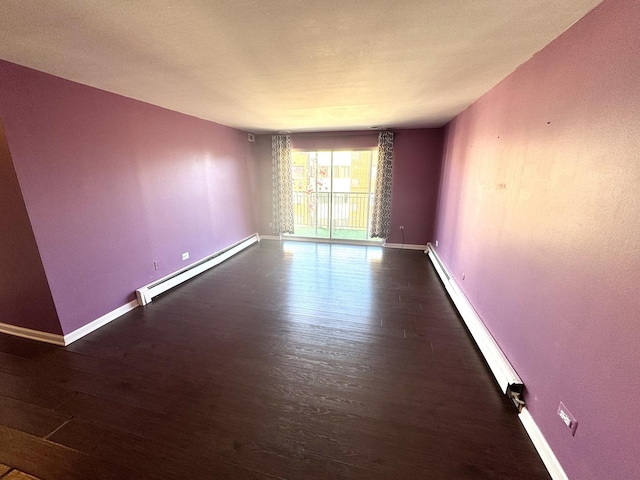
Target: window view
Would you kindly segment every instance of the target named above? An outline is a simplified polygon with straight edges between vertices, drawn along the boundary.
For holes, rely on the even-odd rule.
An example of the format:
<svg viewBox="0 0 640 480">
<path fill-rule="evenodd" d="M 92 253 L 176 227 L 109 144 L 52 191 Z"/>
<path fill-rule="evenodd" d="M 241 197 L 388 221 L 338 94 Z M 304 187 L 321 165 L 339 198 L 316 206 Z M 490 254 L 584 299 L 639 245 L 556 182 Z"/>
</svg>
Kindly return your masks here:
<svg viewBox="0 0 640 480">
<path fill-rule="evenodd" d="M 293 151 L 293 187 L 295 218 L 294 223 L 294 235 L 308 237 L 359 240 L 370 240 L 370 216 L 372 211 L 376 176 L 377 150 L 353 150 L 349 151 Z"/>
</svg>

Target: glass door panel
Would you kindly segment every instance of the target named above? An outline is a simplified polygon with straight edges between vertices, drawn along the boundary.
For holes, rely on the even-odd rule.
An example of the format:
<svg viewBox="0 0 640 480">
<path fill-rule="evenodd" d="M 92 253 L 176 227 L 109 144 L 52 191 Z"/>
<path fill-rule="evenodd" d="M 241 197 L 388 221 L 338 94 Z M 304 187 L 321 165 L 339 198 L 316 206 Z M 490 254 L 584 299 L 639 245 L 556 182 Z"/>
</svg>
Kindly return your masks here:
<svg viewBox="0 0 640 480">
<path fill-rule="evenodd" d="M 345 150 L 343 151 L 316 151 L 308 152 L 294 151 L 293 168 L 295 222 L 294 235 L 307 237 L 361 240 L 370 240 L 370 220 L 375 182 L 377 150 Z"/>
</svg>

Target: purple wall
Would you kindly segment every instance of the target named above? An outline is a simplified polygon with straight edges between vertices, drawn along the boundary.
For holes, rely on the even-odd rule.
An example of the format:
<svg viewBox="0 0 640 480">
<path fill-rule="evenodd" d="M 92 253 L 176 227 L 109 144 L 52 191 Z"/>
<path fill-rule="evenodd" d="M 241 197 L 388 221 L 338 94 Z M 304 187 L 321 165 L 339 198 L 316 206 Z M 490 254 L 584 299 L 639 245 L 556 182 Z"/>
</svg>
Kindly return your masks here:
<svg viewBox="0 0 640 480">
<path fill-rule="evenodd" d="M 13 165 L 10 152 L 6 141 L 2 122 L 0 122 L 0 291 L 0 322 L 57 334 L 61 333 L 60 325 L 23 199 Z"/>
<path fill-rule="evenodd" d="M 253 152 L 246 133 L 61 79 L 0 60 L 0 113 L 27 209 L 63 331 L 68 333 L 134 299 L 135 289 L 256 232 L 252 204 Z M 189 261 L 181 261 L 181 252 L 190 252 Z M 160 270 L 154 271 L 153 261 L 160 261 Z"/>
<path fill-rule="evenodd" d="M 528 408 L 571 479 L 640 479 L 640 423 L 637 412 L 640 408 L 638 367 L 640 363 L 640 244 L 640 3 L 634 0 L 607 0 L 456 118 L 448 127 L 436 232 L 439 253 L 527 385 Z M 580 422 L 573 438 L 555 412 L 561 400 Z"/>
<path fill-rule="evenodd" d="M 425 244 L 433 238 L 435 212 L 440 176 L 443 137 L 444 129 L 408 129 L 395 131 L 392 200 L 392 227 L 388 243 L 402 243 L 402 235 L 398 226 L 405 225 L 405 244 Z M 366 132 L 324 132 L 297 134 L 292 135 L 292 147 L 303 149 L 376 148 L 378 132 Z M 259 231 L 264 234 L 273 234 L 269 225 L 272 216 L 271 205 L 272 172 L 271 167 L 271 135 L 257 135 L 257 155 L 259 162 L 261 193 Z"/>
<path fill-rule="evenodd" d="M 404 225 L 404 244 L 424 245 L 433 240 L 435 216 L 439 187 L 444 129 L 412 129 L 410 130 L 394 130 L 394 152 L 391 221 L 391 231 L 387 242 L 392 243 L 402 243 L 402 233 L 398 228 Z"/>
<path fill-rule="evenodd" d="M 366 149 L 377 148 L 378 142 L 378 131 L 346 131 L 344 132 L 315 132 L 295 134 L 291 135 L 292 139 L 292 148 L 297 149 L 307 150 Z"/>
</svg>

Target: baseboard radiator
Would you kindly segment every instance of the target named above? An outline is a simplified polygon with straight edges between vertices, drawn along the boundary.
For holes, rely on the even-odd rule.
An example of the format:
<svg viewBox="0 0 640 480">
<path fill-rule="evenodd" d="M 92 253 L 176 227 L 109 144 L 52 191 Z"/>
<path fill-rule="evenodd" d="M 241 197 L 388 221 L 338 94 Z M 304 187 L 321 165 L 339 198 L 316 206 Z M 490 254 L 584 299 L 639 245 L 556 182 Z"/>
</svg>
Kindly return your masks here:
<svg viewBox="0 0 640 480">
<path fill-rule="evenodd" d="M 230 246 L 186 267 L 143 287 L 136 290 L 136 294 L 139 305 L 143 306 L 149 304 L 153 298 L 221 263 L 239 252 L 260 241 L 259 235 L 256 233 Z"/>
<path fill-rule="evenodd" d="M 520 412 L 525 404 L 523 397 L 524 384 L 492 336 L 471 304 L 450 274 L 431 244 L 428 244 L 426 251 L 443 283 L 445 288 L 490 368 L 501 389 L 511 400 Z"/>
</svg>

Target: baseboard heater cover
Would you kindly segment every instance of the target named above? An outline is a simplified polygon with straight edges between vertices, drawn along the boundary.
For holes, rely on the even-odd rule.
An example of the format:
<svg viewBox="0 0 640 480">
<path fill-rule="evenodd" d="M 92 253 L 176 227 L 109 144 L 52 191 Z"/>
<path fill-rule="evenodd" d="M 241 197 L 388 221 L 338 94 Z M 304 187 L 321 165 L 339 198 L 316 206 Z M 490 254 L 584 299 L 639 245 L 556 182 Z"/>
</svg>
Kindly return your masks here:
<svg viewBox="0 0 640 480">
<path fill-rule="evenodd" d="M 461 316 L 473 338 L 484 357 L 501 389 L 511 400 L 520 412 L 525 404 L 523 397 L 524 384 L 475 310 L 460 288 L 450 274 L 448 270 L 429 242 L 426 251 L 434 266 L 446 290 Z"/>
<path fill-rule="evenodd" d="M 260 241 L 260 236 L 256 233 L 230 246 L 186 267 L 143 287 L 136 290 L 136 294 L 139 305 L 143 306 L 149 304 L 153 298 L 221 263 L 239 252 Z"/>
<path fill-rule="evenodd" d="M 427 246 L 428 245 L 413 244 L 391 243 L 386 243 L 386 242 L 382 245 L 386 248 L 401 249 L 416 250 L 420 250 L 424 251 Z"/>
</svg>

